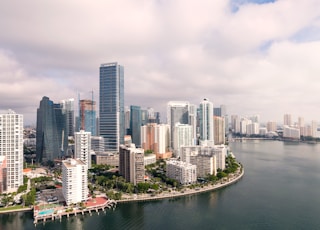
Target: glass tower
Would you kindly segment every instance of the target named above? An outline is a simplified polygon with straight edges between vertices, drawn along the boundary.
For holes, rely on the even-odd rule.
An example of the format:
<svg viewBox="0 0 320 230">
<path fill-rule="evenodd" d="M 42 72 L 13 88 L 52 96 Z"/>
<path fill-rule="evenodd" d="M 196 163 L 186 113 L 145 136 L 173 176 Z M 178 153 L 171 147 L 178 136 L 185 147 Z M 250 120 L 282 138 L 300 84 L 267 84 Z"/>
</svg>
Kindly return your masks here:
<svg viewBox="0 0 320 230">
<path fill-rule="evenodd" d="M 170 144 L 171 148 L 174 148 L 175 144 L 174 143 L 174 138 L 175 136 L 174 131 L 175 125 L 176 123 L 185 124 L 189 124 L 189 102 L 183 101 L 169 101 L 167 105 L 167 121 L 170 126 L 171 135 L 171 140 Z"/>
<path fill-rule="evenodd" d="M 60 104 L 55 104 L 47 97 L 43 97 L 37 110 L 37 116 L 36 139 L 36 157 L 38 162 L 45 162 L 50 160 L 53 161 L 54 159 L 62 157 L 66 151 L 68 146 L 67 126 L 66 117 Z"/>
<path fill-rule="evenodd" d="M 213 144 L 214 142 L 214 131 L 213 112 L 213 105 L 208 99 L 204 99 L 200 104 L 200 114 L 199 118 L 200 122 L 200 140 L 203 141 L 207 141 L 207 143 L 209 143 Z"/>
<path fill-rule="evenodd" d="M 96 124 L 96 102 L 91 100 L 80 100 L 80 110 L 79 115 L 80 113 L 80 130 L 83 130 L 87 132 L 91 132 L 92 137 L 97 135 Z"/>
<path fill-rule="evenodd" d="M 125 126 L 124 107 L 124 67 L 115 63 L 107 63 L 105 64 L 101 64 L 100 69 L 100 92 L 99 125 L 100 136 L 103 136 L 105 140 L 105 151 L 115 152 L 119 152 L 119 145 L 124 143 Z"/>
<path fill-rule="evenodd" d="M 141 145 L 141 123 L 142 125 L 141 118 L 141 110 L 140 106 L 130 106 L 130 132 L 132 140 L 133 143 L 138 147 L 142 146 Z"/>
</svg>

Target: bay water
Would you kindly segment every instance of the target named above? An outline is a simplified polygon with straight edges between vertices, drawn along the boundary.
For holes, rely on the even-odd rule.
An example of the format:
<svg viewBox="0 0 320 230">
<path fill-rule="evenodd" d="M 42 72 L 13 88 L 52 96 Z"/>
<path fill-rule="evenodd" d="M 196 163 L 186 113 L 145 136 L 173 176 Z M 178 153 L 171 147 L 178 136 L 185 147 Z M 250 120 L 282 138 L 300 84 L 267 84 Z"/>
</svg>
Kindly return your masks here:
<svg viewBox="0 0 320 230">
<path fill-rule="evenodd" d="M 104 212 L 76 216 L 68 219 L 63 218 L 61 222 L 57 220 L 34 225 L 31 212 L 4 214 L 0 214 L 0 229 L 73 229 L 87 229 L 91 230 L 100 229 L 147 229 L 198 229 L 202 230 L 209 229 L 251 229 L 255 230 L 272 229 L 320 229 L 320 144 L 312 144 L 258 140 L 249 140 L 242 142 L 230 142 L 230 147 L 237 159 L 244 165 L 245 175 L 240 181 L 223 189 L 190 196 L 154 201 L 118 204 L 114 211 L 110 210 Z"/>
</svg>

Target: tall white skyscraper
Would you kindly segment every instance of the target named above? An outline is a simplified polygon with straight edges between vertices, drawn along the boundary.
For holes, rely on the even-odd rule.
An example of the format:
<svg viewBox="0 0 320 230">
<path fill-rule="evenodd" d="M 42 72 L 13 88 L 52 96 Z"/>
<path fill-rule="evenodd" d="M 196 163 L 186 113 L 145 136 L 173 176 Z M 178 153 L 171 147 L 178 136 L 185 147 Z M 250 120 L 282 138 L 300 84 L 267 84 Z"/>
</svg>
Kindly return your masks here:
<svg viewBox="0 0 320 230">
<path fill-rule="evenodd" d="M 200 104 L 200 113 L 199 117 L 200 125 L 200 140 L 202 143 L 206 143 L 205 142 L 209 145 L 214 145 L 214 129 L 213 110 L 213 105 L 209 100 L 205 98 Z"/>
<path fill-rule="evenodd" d="M 88 179 L 87 174 L 88 170 L 87 166 L 84 162 L 79 159 L 75 159 L 69 158 L 69 159 L 62 161 L 62 192 L 67 204 L 68 205 L 86 201 L 88 196 Z"/>
<path fill-rule="evenodd" d="M 7 161 L 7 193 L 16 192 L 19 186 L 23 185 L 23 115 L 17 114 L 11 110 L 0 112 L 0 156 L 5 156 Z"/>
<path fill-rule="evenodd" d="M 86 164 L 87 164 L 87 168 L 90 169 L 91 167 L 91 132 L 85 132 L 84 130 L 80 130 L 80 132 L 75 132 L 75 158 L 79 158 L 81 160 Z"/>
</svg>

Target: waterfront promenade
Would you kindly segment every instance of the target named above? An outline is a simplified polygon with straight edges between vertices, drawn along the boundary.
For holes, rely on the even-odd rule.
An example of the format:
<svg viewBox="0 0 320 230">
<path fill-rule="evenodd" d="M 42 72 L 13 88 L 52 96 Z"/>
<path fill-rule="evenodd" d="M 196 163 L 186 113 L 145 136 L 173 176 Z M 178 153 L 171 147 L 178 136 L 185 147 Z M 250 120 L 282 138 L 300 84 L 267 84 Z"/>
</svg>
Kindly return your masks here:
<svg viewBox="0 0 320 230">
<path fill-rule="evenodd" d="M 243 177 L 244 173 L 243 167 L 241 171 L 239 170 L 235 173 L 234 174 L 230 174 L 228 178 L 223 178 L 215 183 L 213 184 L 202 185 L 193 189 L 187 188 L 185 188 L 180 191 L 165 191 L 159 194 L 154 195 L 152 194 L 141 194 L 123 195 L 124 198 L 120 200 L 117 200 L 117 203 L 130 202 L 136 202 L 143 201 L 156 200 L 184 196 L 211 191 L 219 189 L 230 185 L 237 182 L 239 180 Z"/>
</svg>

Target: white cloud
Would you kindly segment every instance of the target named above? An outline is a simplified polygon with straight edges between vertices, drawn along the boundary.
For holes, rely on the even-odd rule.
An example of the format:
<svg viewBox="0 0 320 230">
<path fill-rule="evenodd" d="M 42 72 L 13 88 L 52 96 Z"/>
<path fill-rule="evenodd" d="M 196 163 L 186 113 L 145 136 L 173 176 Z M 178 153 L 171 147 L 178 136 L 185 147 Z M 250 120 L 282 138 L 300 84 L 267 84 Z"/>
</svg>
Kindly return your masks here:
<svg viewBox="0 0 320 230">
<path fill-rule="evenodd" d="M 144 106 L 151 106 L 165 114 L 165 103 L 170 100 L 187 100 L 198 105 L 203 97 L 208 97 L 217 107 L 220 103 L 227 105 L 229 113 L 247 114 L 259 111 L 263 120 L 282 120 L 282 113 L 289 112 L 298 115 L 305 116 L 306 120 L 316 119 L 320 113 L 317 104 L 320 99 L 316 92 L 320 85 L 318 64 L 320 44 L 319 28 L 320 9 L 316 0 L 281 0 L 268 4 L 241 4 L 237 12 L 232 12 L 231 3 L 226 1 L 188 1 L 148 0 L 128 1 L 124 0 L 102 1 L 37 1 L 14 1 L 0 2 L 0 51 L 0 63 L 1 109 L 12 108 L 27 114 L 27 122 L 35 121 L 35 111 L 41 99 L 45 95 L 56 101 L 66 98 L 75 97 L 79 91 L 85 96 L 93 88 L 98 99 L 99 64 L 116 61 L 125 66 L 125 81 L 126 103 Z"/>
</svg>

